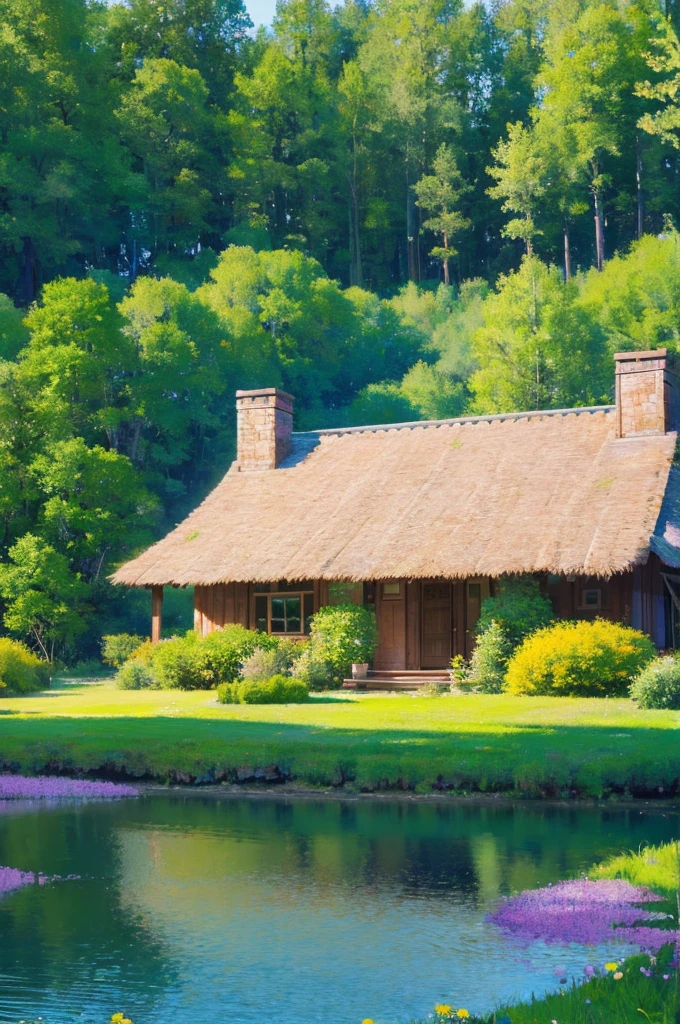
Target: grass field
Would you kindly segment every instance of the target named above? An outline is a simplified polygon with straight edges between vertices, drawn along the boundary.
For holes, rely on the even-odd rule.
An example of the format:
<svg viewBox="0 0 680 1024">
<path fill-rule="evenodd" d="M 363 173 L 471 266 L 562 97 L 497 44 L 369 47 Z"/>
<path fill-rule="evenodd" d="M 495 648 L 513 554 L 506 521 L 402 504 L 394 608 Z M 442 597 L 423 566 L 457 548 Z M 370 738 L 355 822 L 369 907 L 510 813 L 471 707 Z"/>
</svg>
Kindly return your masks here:
<svg viewBox="0 0 680 1024">
<path fill-rule="evenodd" d="M 322 695 L 301 706 L 220 706 L 211 691 L 118 691 L 110 680 L 92 683 L 59 681 L 52 690 L 28 697 L 0 700 L 0 764 L 23 772 L 52 770 L 127 775 L 167 781 L 246 781 L 266 766 L 277 765 L 283 776 L 313 786 L 343 786 L 360 790 L 403 789 L 432 792 L 433 788 L 465 792 L 514 792 L 529 796 L 675 795 L 680 789 L 680 712 L 644 712 L 625 699 L 518 698 L 505 696 Z"/>
</svg>

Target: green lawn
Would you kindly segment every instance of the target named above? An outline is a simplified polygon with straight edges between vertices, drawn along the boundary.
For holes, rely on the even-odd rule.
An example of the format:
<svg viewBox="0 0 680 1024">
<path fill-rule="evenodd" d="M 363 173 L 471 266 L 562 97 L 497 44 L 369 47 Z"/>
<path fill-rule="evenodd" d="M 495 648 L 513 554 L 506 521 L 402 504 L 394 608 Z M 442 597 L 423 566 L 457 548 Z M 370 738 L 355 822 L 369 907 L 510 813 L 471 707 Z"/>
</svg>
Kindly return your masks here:
<svg viewBox="0 0 680 1024">
<path fill-rule="evenodd" d="M 642 712 L 626 699 L 523 698 L 479 695 L 433 697 L 341 694 L 318 696 L 302 706 L 222 706 L 211 691 L 117 691 L 111 682 L 61 682 L 50 691 L 29 697 L 0 700 L 0 763 L 22 771 L 96 771 L 184 781 L 210 776 L 233 781 L 267 765 L 275 765 L 298 782 L 321 786 L 339 785 L 368 790 L 404 788 L 431 793 L 434 784 L 462 792 L 517 792 L 530 796 L 599 796 L 611 793 L 670 796 L 680 788 L 680 712 Z"/>
</svg>

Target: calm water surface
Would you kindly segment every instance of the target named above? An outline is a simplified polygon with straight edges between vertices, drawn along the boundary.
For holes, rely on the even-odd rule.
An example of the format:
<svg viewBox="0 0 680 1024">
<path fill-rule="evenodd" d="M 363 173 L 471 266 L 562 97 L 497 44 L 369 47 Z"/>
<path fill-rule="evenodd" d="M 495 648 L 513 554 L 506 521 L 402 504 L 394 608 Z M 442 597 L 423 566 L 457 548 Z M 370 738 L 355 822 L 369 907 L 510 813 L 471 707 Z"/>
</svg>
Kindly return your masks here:
<svg viewBox="0 0 680 1024">
<path fill-rule="evenodd" d="M 553 989 L 561 976 L 581 976 L 584 964 L 608 957 L 617 950 L 556 949 L 537 944 L 521 950 L 505 940 L 483 919 L 502 895 L 580 872 L 605 855 L 679 836 L 674 813 L 533 807 L 224 799 L 169 794 L 107 804 L 45 808 L 6 805 L 0 812 L 0 864 L 28 870 L 81 875 L 81 880 L 19 890 L 0 901 L 0 1022 L 41 1015 L 50 1024 L 105 1024 L 112 1012 L 124 1011 L 138 1024 L 176 1020 L 186 1024 L 260 1024 L 265 1016 L 282 1024 L 357 1024 L 366 1016 L 391 1024 L 427 1014 L 437 1000 L 476 1010 L 491 1009 L 498 1001 Z"/>
</svg>

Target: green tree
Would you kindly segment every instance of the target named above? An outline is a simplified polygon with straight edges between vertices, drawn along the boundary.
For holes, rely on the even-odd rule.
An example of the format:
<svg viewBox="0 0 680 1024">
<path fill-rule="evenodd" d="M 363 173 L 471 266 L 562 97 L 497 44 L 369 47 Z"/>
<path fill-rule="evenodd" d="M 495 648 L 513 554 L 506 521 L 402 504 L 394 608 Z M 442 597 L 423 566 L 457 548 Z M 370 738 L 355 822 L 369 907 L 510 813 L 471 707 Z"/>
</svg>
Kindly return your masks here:
<svg viewBox="0 0 680 1024">
<path fill-rule="evenodd" d="M 90 444 L 105 438 L 112 448 L 123 452 L 128 444 L 126 424 L 129 418 L 127 382 L 137 366 L 136 352 L 122 331 L 122 319 L 110 300 L 107 288 L 91 279 L 81 280 L 67 278 L 52 282 L 43 289 L 40 302 L 32 306 L 25 320 L 31 339 L 19 354 L 16 376 L 23 413 L 37 444 L 44 438 L 53 440 L 81 436 Z"/>
<path fill-rule="evenodd" d="M 344 206 L 338 210 L 337 195 L 345 192 L 340 174 L 337 93 L 332 76 L 336 62 L 334 26 L 328 3 L 323 0 L 286 0 L 278 5 L 273 36 L 250 72 L 237 75 L 238 98 L 228 122 L 236 156 L 229 171 L 235 195 L 235 218 L 248 228 L 266 228 L 273 245 L 300 248 L 320 260 L 331 263 L 338 248 L 347 255 L 344 229 L 346 222 Z"/>
<path fill-rule="evenodd" d="M 647 235 L 633 245 L 628 255 L 615 255 L 607 264 L 600 275 L 591 271 L 580 281 L 578 303 L 603 333 L 611 356 L 618 351 L 664 347 L 680 350 L 680 237 L 675 229 L 669 229 L 660 237 Z"/>
<path fill-rule="evenodd" d="M 61 651 L 87 629 L 85 600 L 88 587 L 70 570 L 67 558 L 40 538 L 27 532 L 9 551 L 9 562 L 0 566 L 0 593 L 6 605 L 3 621 L 10 633 L 30 639 L 48 661 L 54 661 L 55 652 Z"/>
<path fill-rule="evenodd" d="M 132 245 L 147 246 L 153 257 L 159 253 L 196 247 L 210 232 L 209 220 L 216 217 L 215 201 L 226 185 L 218 157 L 220 134 L 214 115 L 208 105 L 208 89 L 199 72 L 166 59 L 147 59 L 137 72 L 116 113 L 122 137 L 129 147 L 146 182 L 147 196 L 134 210 L 136 227 Z M 137 273 L 137 264 L 133 257 L 131 274 L 133 281 Z"/>
<path fill-rule="evenodd" d="M 500 279 L 495 293 L 489 296 L 484 308 L 484 324 L 474 335 L 474 350 L 480 368 L 471 376 L 470 385 L 474 395 L 473 410 L 484 413 L 594 405 L 608 400 L 612 374 L 604 337 L 598 326 L 579 303 L 577 286 L 572 282 L 565 284 L 556 268 L 548 268 L 535 257 L 524 257 L 520 270 Z"/>
<path fill-rule="evenodd" d="M 492 153 L 496 164 L 488 168 L 488 172 L 498 183 L 487 190 L 493 198 L 503 200 L 501 210 L 521 215 L 512 219 L 502 229 L 503 235 L 510 238 L 521 238 L 525 245 L 527 255 L 533 255 L 533 239 L 542 232 L 535 223 L 540 201 L 545 192 L 546 164 L 541 153 L 537 151 L 534 134 L 520 122 L 508 125 L 508 138 L 501 141 Z"/>
<path fill-rule="evenodd" d="M 657 136 L 677 149 L 680 148 L 680 105 L 678 98 L 680 87 L 680 41 L 673 26 L 668 20 L 660 23 L 657 36 L 652 41 L 653 47 L 647 55 L 647 65 L 655 74 L 655 82 L 646 79 L 637 84 L 637 94 L 645 98 L 661 102 L 660 109 L 645 112 L 639 121 L 640 127 L 650 134 Z"/>
<path fill-rule="evenodd" d="M 247 49 L 248 29 L 252 27 L 243 0 L 164 0 L 163 4 L 152 0 L 127 0 L 111 7 L 107 19 L 107 36 L 126 70 L 132 75 L 135 63 L 148 58 L 164 58 L 198 71 L 209 88 L 211 101 L 227 109 L 233 88 L 233 77 L 242 59 L 243 51 Z"/>
<path fill-rule="evenodd" d="M 464 217 L 458 208 L 462 197 L 468 190 L 459 171 L 455 157 L 451 149 L 443 143 L 438 150 L 432 165 L 433 174 L 424 176 L 415 184 L 414 189 L 417 196 L 417 204 L 430 215 L 423 223 L 423 227 L 441 236 L 441 244 L 432 249 L 430 255 L 442 262 L 445 285 L 450 285 L 449 260 L 458 253 L 453 244 L 454 238 L 470 226 L 470 221 Z"/>
<path fill-rule="evenodd" d="M 561 153 L 561 172 L 582 179 L 590 194 L 594 209 L 596 266 L 601 270 L 605 261 L 604 204 L 606 192 L 615 184 L 612 172 L 625 150 L 635 151 L 637 110 L 634 88 L 642 73 L 642 51 L 650 36 L 650 18 L 642 9 L 632 6 L 625 11 L 603 2 L 585 8 L 575 19 L 555 27 L 545 41 L 545 60 L 537 81 L 542 95 L 535 116 L 543 135 Z"/>
<path fill-rule="evenodd" d="M 156 501 L 143 484 L 140 476 L 126 457 L 98 446 L 89 449 L 81 437 L 48 445 L 44 453 L 37 455 L 29 469 L 43 498 L 38 520 L 41 536 L 67 557 L 71 567 L 86 584 L 104 581 L 114 559 L 119 559 L 125 553 L 130 554 L 151 541 Z"/>
<path fill-rule="evenodd" d="M 86 262 L 94 266 L 106 265 L 109 251 L 118 243 L 120 217 L 134 184 L 124 148 L 119 141 L 113 116 L 115 95 L 113 54 L 99 34 L 97 6 L 84 0 L 3 0 L 0 30 L 0 245 L 2 285 L 24 302 L 32 301 L 40 284 L 58 273 L 80 271 Z"/>
</svg>

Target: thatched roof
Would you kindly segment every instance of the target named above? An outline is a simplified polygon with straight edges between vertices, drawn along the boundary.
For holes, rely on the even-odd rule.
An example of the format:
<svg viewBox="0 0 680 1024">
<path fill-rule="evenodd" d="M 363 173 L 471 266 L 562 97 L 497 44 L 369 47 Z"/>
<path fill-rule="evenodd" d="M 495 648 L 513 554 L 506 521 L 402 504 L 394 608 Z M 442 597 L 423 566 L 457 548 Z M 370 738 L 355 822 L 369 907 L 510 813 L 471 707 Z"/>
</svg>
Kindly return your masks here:
<svg viewBox="0 0 680 1024">
<path fill-rule="evenodd" d="M 453 578 L 535 572 L 608 576 L 647 560 L 667 487 L 676 441 L 676 433 L 616 439 L 614 407 L 530 413 L 293 434 L 293 454 L 276 470 L 242 473 L 234 465 L 207 499 L 167 537 L 117 571 L 114 582 L 134 586 L 307 579 Z M 680 526 L 678 502 L 667 502 L 670 517 Z"/>
</svg>

